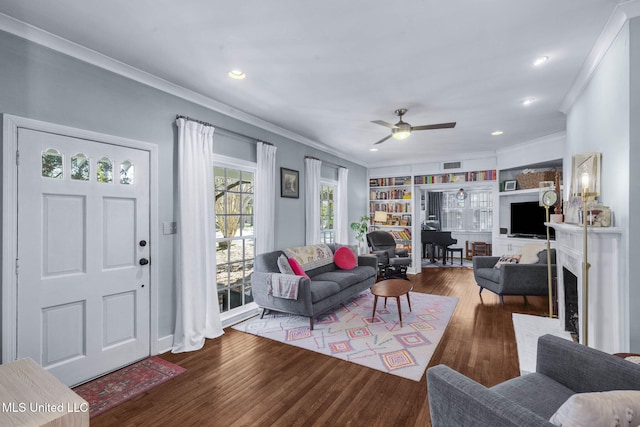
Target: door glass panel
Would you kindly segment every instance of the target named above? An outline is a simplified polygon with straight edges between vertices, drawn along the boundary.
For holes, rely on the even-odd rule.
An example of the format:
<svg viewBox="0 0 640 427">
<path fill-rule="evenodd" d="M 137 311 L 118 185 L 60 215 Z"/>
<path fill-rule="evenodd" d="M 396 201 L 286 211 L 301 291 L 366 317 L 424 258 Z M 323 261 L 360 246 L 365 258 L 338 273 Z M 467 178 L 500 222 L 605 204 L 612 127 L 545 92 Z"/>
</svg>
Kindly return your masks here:
<svg viewBox="0 0 640 427">
<path fill-rule="evenodd" d="M 78 153 L 71 157 L 71 179 L 76 180 L 85 181 L 89 181 L 90 173 L 90 165 L 89 161 L 86 156 L 82 153 Z"/>
<path fill-rule="evenodd" d="M 63 179 L 63 159 L 61 154 L 57 150 L 53 149 L 49 149 L 42 153 L 42 176 L 48 178 Z"/>
<path fill-rule="evenodd" d="M 230 257 L 229 261 L 232 262 L 242 261 L 243 257 L 243 241 L 241 240 L 234 240 L 230 242 Z"/>
<path fill-rule="evenodd" d="M 134 183 L 135 171 L 134 165 L 130 161 L 126 160 L 127 161 L 122 162 L 120 166 L 120 184 L 131 185 Z"/>
<path fill-rule="evenodd" d="M 106 157 L 102 157 L 97 163 L 97 182 L 104 183 L 113 183 L 113 164 L 111 160 Z"/>
</svg>

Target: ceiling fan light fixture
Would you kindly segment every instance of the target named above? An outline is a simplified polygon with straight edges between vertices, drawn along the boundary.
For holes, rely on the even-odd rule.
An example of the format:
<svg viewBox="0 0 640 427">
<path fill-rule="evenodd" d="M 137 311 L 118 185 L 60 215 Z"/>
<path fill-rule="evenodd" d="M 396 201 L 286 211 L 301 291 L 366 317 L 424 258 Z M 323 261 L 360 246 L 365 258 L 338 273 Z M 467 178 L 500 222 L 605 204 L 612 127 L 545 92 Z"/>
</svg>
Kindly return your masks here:
<svg viewBox="0 0 640 427">
<path fill-rule="evenodd" d="M 411 133 L 411 127 L 409 124 L 402 121 L 400 121 L 396 124 L 396 128 L 392 129 L 392 137 L 397 140 L 403 140 L 409 137 Z"/>
</svg>

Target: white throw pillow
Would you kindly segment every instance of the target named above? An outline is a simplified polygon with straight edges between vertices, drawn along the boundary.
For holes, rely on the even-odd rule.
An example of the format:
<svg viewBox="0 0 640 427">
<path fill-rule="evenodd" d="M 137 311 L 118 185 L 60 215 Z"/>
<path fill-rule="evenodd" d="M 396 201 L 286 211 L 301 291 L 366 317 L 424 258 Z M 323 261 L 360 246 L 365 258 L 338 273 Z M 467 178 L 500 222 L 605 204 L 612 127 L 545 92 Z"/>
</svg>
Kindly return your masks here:
<svg viewBox="0 0 640 427">
<path fill-rule="evenodd" d="M 294 272 L 289 263 L 288 259 L 285 255 L 281 254 L 278 258 L 277 261 L 278 267 L 281 274 L 289 274 L 294 275 Z"/>
<path fill-rule="evenodd" d="M 539 262 L 538 253 L 546 249 L 546 245 L 540 244 L 531 244 L 523 247 L 520 254 L 521 255 L 519 263 L 522 264 L 533 264 Z"/>
<path fill-rule="evenodd" d="M 616 391 L 585 393 L 579 393 L 572 396 L 562 405 L 550 419 L 550 422 L 556 425 L 565 427 L 610 426 L 640 426 L 640 391 L 630 390 L 614 390 Z"/>
</svg>

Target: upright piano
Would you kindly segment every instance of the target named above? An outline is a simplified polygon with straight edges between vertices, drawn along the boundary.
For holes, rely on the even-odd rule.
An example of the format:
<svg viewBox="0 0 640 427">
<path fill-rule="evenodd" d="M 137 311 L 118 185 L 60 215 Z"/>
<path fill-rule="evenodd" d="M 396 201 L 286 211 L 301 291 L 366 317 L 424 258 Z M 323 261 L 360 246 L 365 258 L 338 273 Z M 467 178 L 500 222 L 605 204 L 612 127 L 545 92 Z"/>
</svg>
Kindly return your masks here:
<svg viewBox="0 0 640 427">
<path fill-rule="evenodd" d="M 443 264 L 446 264 L 446 251 L 449 246 L 457 243 L 457 239 L 451 238 L 451 232 L 444 231 L 422 230 L 421 233 L 422 253 L 425 258 L 427 254 L 426 249 L 427 244 L 431 245 L 431 263 L 435 262 L 436 251 L 441 250 L 443 262 Z"/>
</svg>

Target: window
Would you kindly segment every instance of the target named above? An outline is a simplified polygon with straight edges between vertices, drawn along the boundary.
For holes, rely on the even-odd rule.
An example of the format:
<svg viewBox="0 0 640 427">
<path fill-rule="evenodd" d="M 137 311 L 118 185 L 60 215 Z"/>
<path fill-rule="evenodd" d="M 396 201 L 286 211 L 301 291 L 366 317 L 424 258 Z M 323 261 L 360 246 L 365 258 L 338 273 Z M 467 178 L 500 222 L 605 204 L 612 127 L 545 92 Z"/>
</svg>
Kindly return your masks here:
<svg viewBox="0 0 640 427">
<path fill-rule="evenodd" d="M 42 167 L 41 172 L 43 177 L 59 179 L 63 179 L 63 159 L 61 154 L 57 150 L 53 149 L 49 149 L 42 153 Z"/>
<path fill-rule="evenodd" d="M 254 197 L 254 170 L 233 167 L 215 166 L 214 171 L 214 183 L 216 222 L 216 257 L 217 271 L 216 278 L 219 304 L 221 313 L 240 307 L 252 302 L 250 276 L 253 271 L 253 266 L 255 255 L 255 239 L 253 227 L 254 219 L 253 205 Z"/>
<path fill-rule="evenodd" d="M 321 180 L 320 193 L 320 220 L 321 242 L 324 243 L 335 243 L 335 238 L 334 221 L 336 208 L 335 203 L 335 199 L 337 184 L 335 181 Z"/>
<path fill-rule="evenodd" d="M 492 227 L 492 212 L 493 198 L 492 191 L 488 190 L 469 190 L 465 199 L 458 199 L 456 196 L 459 191 L 446 191 L 442 192 L 442 229 L 448 231 L 491 231 Z"/>
</svg>

